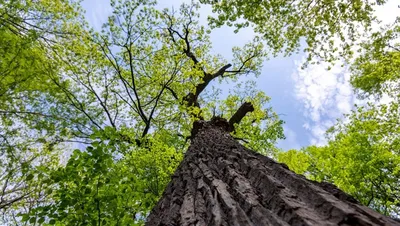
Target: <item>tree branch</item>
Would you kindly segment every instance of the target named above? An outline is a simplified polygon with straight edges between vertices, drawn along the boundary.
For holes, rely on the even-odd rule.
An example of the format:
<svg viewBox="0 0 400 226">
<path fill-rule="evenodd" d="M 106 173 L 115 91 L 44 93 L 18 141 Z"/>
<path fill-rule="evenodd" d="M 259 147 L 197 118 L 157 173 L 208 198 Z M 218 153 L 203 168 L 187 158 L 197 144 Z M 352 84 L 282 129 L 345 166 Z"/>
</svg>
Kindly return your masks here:
<svg viewBox="0 0 400 226">
<path fill-rule="evenodd" d="M 133 57 L 132 53 L 130 49 L 130 45 L 128 48 L 128 45 L 125 45 L 125 49 L 127 50 L 129 58 L 129 66 L 131 77 L 132 87 L 135 97 L 137 101 L 137 105 L 138 109 L 142 116 L 142 117 L 146 124 L 148 120 L 148 119 L 143 110 L 141 104 L 137 89 L 136 88 L 135 77 L 133 69 L 134 68 L 133 63 Z"/>
<path fill-rule="evenodd" d="M 204 75 L 201 82 L 195 86 L 195 89 L 193 93 L 188 93 L 183 99 L 184 104 L 189 107 L 196 107 L 200 108 L 198 101 L 199 96 L 206 88 L 213 79 L 224 76 L 224 74 L 229 73 L 230 75 L 235 74 L 241 74 L 250 72 L 250 70 L 246 70 L 248 62 L 261 54 L 256 50 L 249 56 L 243 60 L 241 65 L 237 68 L 236 67 L 231 71 L 227 70 L 232 67 L 232 64 L 227 64 L 223 66 L 215 72 L 209 72 L 200 64 L 201 60 L 194 54 L 193 45 L 192 41 L 197 39 L 191 39 L 191 26 L 193 25 L 193 21 L 189 12 L 187 21 L 182 24 L 182 31 L 178 28 L 179 24 L 174 20 L 173 15 L 169 15 L 168 13 L 164 13 L 166 20 L 166 29 L 171 40 L 173 44 L 178 45 L 182 44 L 177 41 L 183 41 L 183 54 L 187 56 L 194 64 L 193 68 L 201 71 Z M 168 89 L 177 100 L 176 95 L 170 87 L 166 87 L 167 91 Z M 239 121 L 233 121 L 232 127 L 234 123 L 239 122 L 244 115 L 243 114 L 239 119 L 234 119 Z M 246 114 L 247 112 L 243 113 Z"/>
<path fill-rule="evenodd" d="M 234 124 L 239 124 L 242 119 L 248 112 L 252 112 L 254 111 L 254 107 L 253 107 L 252 103 L 248 102 L 244 102 L 235 113 L 229 120 L 229 132 L 233 132 L 234 130 Z"/>
<path fill-rule="evenodd" d="M 187 103 L 188 106 L 199 106 L 197 102 L 197 100 L 202 91 L 203 91 L 212 80 L 220 76 L 223 76 L 226 70 L 232 66 L 231 64 L 227 64 L 220 68 L 217 72 L 212 74 L 208 73 L 207 72 L 203 78 L 203 82 L 198 84 L 195 88 L 195 93 L 191 93 L 187 95 L 184 99 Z"/>
<path fill-rule="evenodd" d="M 128 88 L 133 89 L 133 88 L 129 83 L 123 76 L 121 72 L 122 72 L 122 69 L 121 69 L 117 59 L 112 52 L 107 43 L 105 39 L 103 39 L 104 43 L 106 43 L 104 46 L 100 44 L 99 45 L 102 50 L 104 54 L 111 64 L 115 70 L 119 78 L 122 83 L 125 90 L 132 104 L 129 104 L 128 101 L 123 98 L 118 94 L 124 101 L 126 103 L 137 113 L 138 113 L 142 120 L 146 123 L 147 119 L 144 114 L 140 110 L 138 105 L 132 96 Z M 110 56 L 108 54 L 109 52 Z M 104 48 L 106 47 L 107 49 Z"/>
</svg>

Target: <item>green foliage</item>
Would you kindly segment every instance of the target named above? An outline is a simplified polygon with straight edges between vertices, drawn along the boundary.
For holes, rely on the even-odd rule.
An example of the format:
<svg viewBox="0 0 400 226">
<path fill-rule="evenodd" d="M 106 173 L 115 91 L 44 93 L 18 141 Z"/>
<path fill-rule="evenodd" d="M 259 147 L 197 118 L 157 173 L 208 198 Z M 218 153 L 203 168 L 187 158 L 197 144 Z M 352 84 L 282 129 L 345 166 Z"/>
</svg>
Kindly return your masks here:
<svg viewBox="0 0 400 226">
<path fill-rule="evenodd" d="M 53 221 L 58 225 L 138 225 L 142 224 L 146 216 L 158 200 L 176 167 L 182 158 L 182 154 L 165 145 L 158 143 L 156 139 L 151 139 L 151 143 L 146 148 L 127 150 L 124 156 L 113 153 L 114 146 L 103 142 L 93 142 L 85 151 L 75 150 L 69 159 L 66 165 L 50 172 L 50 176 L 45 182 L 49 186 L 45 192 L 54 201 L 33 209 L 29 215 L 22 215 L 22 220 L 28 222 L 44 219 L 42 223 L 51 225 Z"/>
<path fill-rule="evenodd" d="M 59 68 L 51 56 L 52 50 L 52 44 L 59 43 L 69 38 L 76 25 L 68 26 L 79 20 L 75 17 L 79 9 L 77 4 L 73 2 L 57 1 L 44 1 L 0 1 L 0 151 L 0 178 L 1 194 L 0 208 L 3 213 L 1 224 L 15 225 L 19 222 L 17 215 L 28 212 L 42 203 L 47 201 L 47 195 L 42 191 L 47 187 L 43 181 L 47 172 L 56 168 L 59 164 L 60 149 L 64 148 L 55 144 L 60 143 L 60 136 L 67 140 L 68 132 L 65 125 L 70 122 L 63 120 L 63 115 L 68 115 L 68 111 L 57 115 L 57 103 L 64 101 L 58 94 L 60 90 L 53 83 L 52 78 L 58 79 Z"/>
<path fill-rule="evenodd" d="M 368 41 L 363 42 L 363 51 L 352 66 L 353 73 L 351 83 L 355 88 L 359 89 L 359 93 L 363 96 L 370 96 L 372 95 L 380 97 L 384 94 L 391 96 L 393 98 L 398 97 L 400 92 L 398 84 L 400 77 L 400 44 L 398 39 L 400 36 L 400 26 L 399 24 L 400 20 L 397 20 L 394 24 L 384 27 L 378 32 L 372 34 Z"/>
<path fill-rule="evenodd" d="M 400 201 L 399 179 L 400 181 L 400 133 L 399 108 L 397 103 L 393 103 L 388 105 L 361 107 L 347 117 L 349 122 L 343 123 L 339 123 L 328 132 L 329 141 L 327 145 L 322 147 L 311 146 L 297 151 L 293 150 L 286 152 L 279 153 L 277 157 L 279 161 L 284 162 L 294 171 L 305 175 L 311 179 L 321 181 L 327 181 L 333 183 L 346 192 L 352 195 L 362 203 L 385 214 L 395 215 L 399 210 Z"/>
<path fill-rule="evenodd" d="M 4 214 L 1 222 L 6 223 L 14 224 L 18 222 L 13 222 L 19 214 L 26 214 L 32 209 L 40 205 L 40 203 L 44 202 L 48 199 L 48 195 L 43 191 L 48 188 L 45 182 L 48 177 L 48 173 L 56 169 L 59 164 L 59 156 L 61 153 L 50 144 L 45 144 L 41 147 L 37 148 L 27 148 L 20 145 L 12 147 L 9 147 L 2 153 L 0 165 L 1 175 L 0 182 L 2 187 L 0 208 Z"/>
<path fill-rule="evenodd" d="M 398 37 L 399 31 L 398 19 L 392 24 L 381 27 L 379 32 L 368 34 L 366 40 L 361 42 L 361 48 L 351 67 L 352 73 L 351 82 L 361 98 L 377 97 L 378 101 L 383 96 L 390 97 L 389 104 L 378 104 L 378 102 L 371 102 L 363 107 L 359 107 L 349 115 L 347 115 L 345 120 L 337 123 L 334 127 L 327 131 L 328 144 L 322 147 L 309 146 L 298 151 L 294 150 L 284 153 L 279 153 L 277 156 L 280 161 L 284 162 L 294 171 L 305 175 L 311 179 L 328 181 L 333 183 L 346 192 L 352 195 L 364 204 L 369 206 L 384 214 L 397 217 L 396 213 L 399 211 L 400 187 L 400 160 L 399 99 L 399 76 L 400 60 Z"/>
<path fill-rule="evenodd" d="M 209 17 L 209 21 L 214 27 L 219 27 L 225 24 L 229 26 L 234 26 L 237 31 L 245 27 L 253 27 L 256 33 L 261 34 L 273 54 L 281 52 L 288 54 L 300 50 L 300 44 L 303 39 L 307 45 L 304 49 L 309 55 L 309 61 L 315 56 L 318 60 L 322 58 L 329 61 L 335 60 L 339 57 L 347 57 L 353 54 L 350 47 L 361 37 L 360 31 L 368 31 L 371 27 L 372 22 L 376 19 L 372 16 L 374 6 L 383 4 L 387 1 L 381 0 L 372 1 L 362 0 L 353 1 L 347 0 L 343 0 L 335 1 L 331 0 L 315 1 L 311 0 L 297 1 L 275 0 L 270 1 L 248 0 L 223 0 L 219 1 L 209 0 L 201 0 L 201 2 L 212 5 L 213 12 L 217 13 L 215 17 Z"/>
</svg>

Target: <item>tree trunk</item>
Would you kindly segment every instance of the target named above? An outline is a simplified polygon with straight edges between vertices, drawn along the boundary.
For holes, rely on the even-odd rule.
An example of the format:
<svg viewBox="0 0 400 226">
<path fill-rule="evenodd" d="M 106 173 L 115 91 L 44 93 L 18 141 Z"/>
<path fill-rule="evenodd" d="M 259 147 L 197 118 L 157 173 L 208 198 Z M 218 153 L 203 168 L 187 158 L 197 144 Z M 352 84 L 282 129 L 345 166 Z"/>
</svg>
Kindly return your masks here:
<svg viewBox="0 0 400 226">
<path fill-rule="evenodd" d="M 289 170 L 286 165 L 278 163 L 267 157 L 261 155 L 245 148 L 231 137 L 228 132 L 229 124 L 220 119 L 209 122 L 200 121 L 195 123 L 192 134 L 191 144 L 182 162 L 176 171 L 159 202 L 148 217 L 146 225 L 152 226 L 157 225 L 215 225 L 240 226 L 253 225 L 257 226 L 268 225 L 371 225 L 400 225 L 399 223 L 368 208 L 361 205 L 354 199 L 331 184 L 313 182 Z"/>
</svg>

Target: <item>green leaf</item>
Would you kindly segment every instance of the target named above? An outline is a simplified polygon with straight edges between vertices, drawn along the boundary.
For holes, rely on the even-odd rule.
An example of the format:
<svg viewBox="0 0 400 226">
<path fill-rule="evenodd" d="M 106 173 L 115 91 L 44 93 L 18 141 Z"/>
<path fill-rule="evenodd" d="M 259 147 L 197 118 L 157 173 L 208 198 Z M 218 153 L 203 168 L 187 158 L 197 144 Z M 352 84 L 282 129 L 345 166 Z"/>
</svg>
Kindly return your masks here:
<svg viewBox="0 0 400 226">
<path fill-rule="evenodd" d="M 32 174 L 28 174 L 26 178 L 27 181 L 29 181 L 33 179 L 34 177 L 34 175 Z"/>
<path fill-rule="evenodd" d="M 35 217 L 31 217 L 29 221 L 31 223 L 36 223 L 36 218 Z"/>
<path fill-rule="evenodd" d="M 42 224 L 45 220 L 44 216 L 43 218 L 42 216 L 38 221 L 39 224 Z"/>
</svg>

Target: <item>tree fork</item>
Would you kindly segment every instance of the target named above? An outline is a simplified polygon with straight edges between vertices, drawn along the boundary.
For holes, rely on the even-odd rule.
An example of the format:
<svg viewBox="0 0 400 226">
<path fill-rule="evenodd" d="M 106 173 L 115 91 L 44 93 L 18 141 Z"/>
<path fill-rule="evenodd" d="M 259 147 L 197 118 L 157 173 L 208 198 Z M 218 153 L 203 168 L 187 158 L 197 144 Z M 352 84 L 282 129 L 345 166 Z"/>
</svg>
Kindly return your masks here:
<svg viewBox="0 0 400 226">
<path fill-rule="evenodd" d="M 400 225 L 399 223 L 360 204 L 354 199 L 331 184 L 314 182 L 289 170 L 286 165 L 278 163 L 267 157 L 254 152 L 246 148 L 232 138 L 229 134 L 230 125 L 225 119 L 215 118 L 210 121 L 199 121 L 195 123 L 191 144 L 183 160 L 177 169 L 158 204 L 153 209 L 147 220 L 146 225 L 150 226 L 161 225 L 225 225 L 229 226 L 262 225 L 343 225 Z"/>
</svg>

